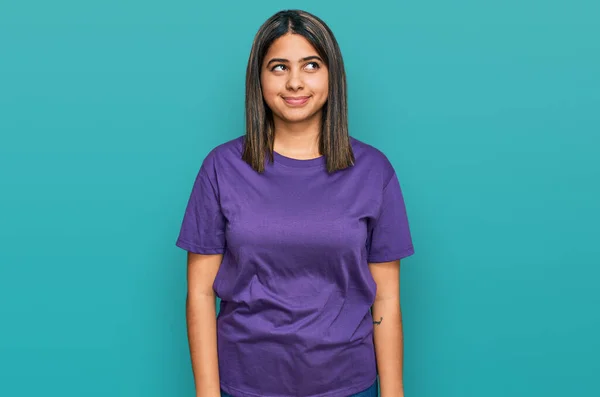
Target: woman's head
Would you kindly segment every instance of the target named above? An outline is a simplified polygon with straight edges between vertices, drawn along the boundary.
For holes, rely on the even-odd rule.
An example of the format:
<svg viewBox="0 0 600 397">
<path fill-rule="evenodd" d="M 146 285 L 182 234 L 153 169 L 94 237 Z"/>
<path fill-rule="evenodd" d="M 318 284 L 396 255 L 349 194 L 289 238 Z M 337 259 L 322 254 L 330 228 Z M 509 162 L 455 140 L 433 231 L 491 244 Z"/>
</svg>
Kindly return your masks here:
<svg viewBox="0 0 600 397">
<path fill-rule="evenodd" d="M 287 10 L 276 13 L 261 26 L 255 37 L 248 62 L 246 78 L 246 142 L 243 157 L 256 171 L 263 172 L 266 155 L 273 161 L 273 152 L 275 120 L 288 123 L 301 122 L 316 118 L 320 122 L 319 151 L 326 156 L 328 171 L 332 172 L 353 165 L 354 159 L 348 136 L 346 79 L 343 61 L 339 47 L 333 34 L 326 24 L 316 16 L 300 10 Z M 305 99 L 306 103 L 294 104 L 293 98 Z"/>
<path fill-rule="evenodd" d="M 272 42 L 262 62 L 260 80 L 263 98 L 269 110 L 276 128 L 284 123 L 296 123 L 301 122 L 305 125 L 321 121 L 322 109 L 328 98 L 329 86 L 328 67 L 312 45 L 305 37 L 299 34 L 287 33 Z"/>
</svg>

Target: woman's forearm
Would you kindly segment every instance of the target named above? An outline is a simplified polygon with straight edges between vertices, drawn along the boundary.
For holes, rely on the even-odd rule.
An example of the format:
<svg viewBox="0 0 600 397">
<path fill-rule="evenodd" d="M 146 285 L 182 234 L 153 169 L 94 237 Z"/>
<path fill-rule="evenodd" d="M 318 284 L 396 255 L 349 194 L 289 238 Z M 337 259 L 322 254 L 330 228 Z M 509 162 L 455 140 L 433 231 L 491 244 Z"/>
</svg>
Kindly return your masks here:
<svg viewBox="0 0 600 397">
<path fill-rule="evenodd" d="M 374 340 L 380 384 L 381 393 L 381 397 L 404 397 L 403 384 L 403 342 L 402 319 L 400 304 L 398 296 L 388 298 L 376 299 L 372 307 L 372 314 L 374 322 Z"/>
<path fill-rule="evenodd" d="M 188 336 L 189 345 L 197 397 L 220 397 L 220 385 L 217 348 L 216 319 L 215 296 L 197 293 L 198 294 L 188 294 L 186 301 L 186 312 Z"/>
</svg>

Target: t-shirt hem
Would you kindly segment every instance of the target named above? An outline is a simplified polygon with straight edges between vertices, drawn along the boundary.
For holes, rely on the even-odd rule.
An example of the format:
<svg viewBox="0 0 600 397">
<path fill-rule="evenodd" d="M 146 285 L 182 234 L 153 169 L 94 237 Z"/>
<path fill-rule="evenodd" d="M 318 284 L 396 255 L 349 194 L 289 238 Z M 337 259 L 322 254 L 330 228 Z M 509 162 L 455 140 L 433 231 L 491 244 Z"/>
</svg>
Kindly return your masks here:
<svg viewBox="0 0 600 397">
<path fill-rule="evenodd" d="M 180 238 L 178 238 L 175 245 L 178 247 L 190 252 L 200 254 L 220 254 L 224 253 L 224 247 L 202 247 L 186 241 Z"/>
<path fill-rule="evenodd" d="M 337 390 L 319 394 L 314 394 L 305 397 L 346 397 L 358 393 L 367 389 L 377 380 L 377 374 L 371 381 L 363 383 Z M 220 384 L 221 388 L 228 394 L 230 394 L 235 397 L 296 397 L 292 395 L 273 395 L 257 394 L 241 390 L 231 386 L 221 381 Z"/>
<path fill-rule="evenodd" d="M 391 261 L 402 259 L 414 254 L 414 246 L 411 245 L 406 249 L 395 254 L 388 254 L 380 256 L 369 256 L 367 260 L 370 264 L 371 263 L 390 262 Z"/>
</svg>

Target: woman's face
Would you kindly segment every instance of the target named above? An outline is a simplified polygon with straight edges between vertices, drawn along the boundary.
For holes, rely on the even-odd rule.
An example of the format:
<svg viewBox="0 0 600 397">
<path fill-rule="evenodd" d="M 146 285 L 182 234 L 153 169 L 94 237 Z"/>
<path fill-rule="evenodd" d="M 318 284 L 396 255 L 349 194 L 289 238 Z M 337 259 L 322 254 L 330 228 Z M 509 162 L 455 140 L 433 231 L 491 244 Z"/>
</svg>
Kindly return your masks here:
<svg viewBox="0 0 600 397">
<path fill-rule="evenodd" d="M 322 108 L 328 97 L 328 69 L 313 46 L 303 36 L 296 34 L 286 34 L 273 42 L 264 59 L 261 71 L 261 81 L 263 96 L 265 101 L 273 113 L 273 117 L 287 123 L 303 122 L 317 117 L 320 119 L 322 112 Z"/>
</svg>

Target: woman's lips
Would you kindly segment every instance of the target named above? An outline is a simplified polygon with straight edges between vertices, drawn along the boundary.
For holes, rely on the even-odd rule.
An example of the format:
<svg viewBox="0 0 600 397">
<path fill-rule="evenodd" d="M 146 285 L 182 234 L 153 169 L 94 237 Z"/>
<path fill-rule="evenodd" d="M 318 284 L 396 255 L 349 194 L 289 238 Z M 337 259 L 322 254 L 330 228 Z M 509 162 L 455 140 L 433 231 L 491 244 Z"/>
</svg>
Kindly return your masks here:
<svg viewBox="0 0 600 397">
<path fill-rule="evenodd" d="M 300 97 L 283 97 L 284 101 L 289 105 L 294 106 L 299 106 L 303 105 L 307 102 L 310 97 L 308 96 L 304 96 Z"/>
</svg>

